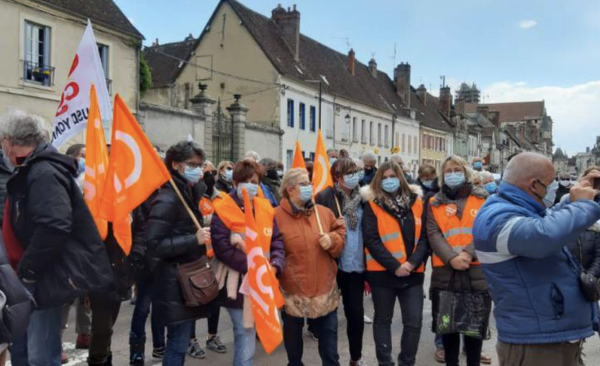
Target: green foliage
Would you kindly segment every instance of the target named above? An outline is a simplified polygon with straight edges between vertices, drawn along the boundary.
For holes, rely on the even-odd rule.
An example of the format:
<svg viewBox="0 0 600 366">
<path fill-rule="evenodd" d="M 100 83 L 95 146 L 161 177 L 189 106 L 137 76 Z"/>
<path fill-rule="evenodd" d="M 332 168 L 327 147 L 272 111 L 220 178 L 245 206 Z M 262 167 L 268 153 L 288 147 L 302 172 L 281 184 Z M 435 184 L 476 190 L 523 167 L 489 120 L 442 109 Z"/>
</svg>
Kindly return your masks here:
<svg viewBox="0 0 600 366">
<path fill-rule="evenodd" d="M 152 79 L 151 70 L 148 64 L 145 59 L 143 52 L 140 52 L 139 66 L 140 74 L 140 83 L 139 87 L 141 96 L 144 96 L 145 92 L 149 90 L 152 86 Z"/>
</svg>

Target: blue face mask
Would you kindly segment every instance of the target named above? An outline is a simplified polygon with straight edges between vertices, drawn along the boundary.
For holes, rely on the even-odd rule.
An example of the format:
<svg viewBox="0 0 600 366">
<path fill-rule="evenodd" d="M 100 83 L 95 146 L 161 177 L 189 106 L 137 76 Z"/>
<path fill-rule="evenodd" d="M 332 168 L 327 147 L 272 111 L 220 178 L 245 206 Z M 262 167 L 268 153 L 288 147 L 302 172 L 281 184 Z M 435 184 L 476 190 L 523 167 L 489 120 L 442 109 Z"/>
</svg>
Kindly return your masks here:
<svg viewBox="0 0 600 366">
<path fill-rule="evenodd" d="M 484 185 L 484 189 L 490 194 L 492 194 L 496 193 L 497 189 L 497 185 L 495 182 L 491 182 Z"/>
<path fill-rule="evenodd" d="M 449 187 L 449 188 L 454 189 L 464 184 L 465 180 L 465 176 L 463 172 L 456 172 L 454 173 L 446 173 L 444 176 L 444 184 Z"/>
<path fill-rule="evenodd" d="M 194 184 L 198 182 L 202 177 L 203 173 L 201 167 L 191 168 L 188 166 L 186 166 L 185 169 L 183 176 L 189 182 Z"/>
<path fill-rule="evenodd" d="M 392 193 L 396 192 L 399 188 L 400 184 L 399 178 L 395 177 L 390 177 L 392 178 L 387 178 L 383 180 L 382 181 L 381 186 L 384 191 L 388 193 Z"/>
<path fill-rule="evenodd" d="M 230 182 L 232 180 L 233 176 L 233 170 L 226 170 L 224 175 L 223 176 L 226 181 Z"/>
<path fill-rule="evenodd" d="M 312 199 L 313 193 L 312 185 L 307 185 L 309 186 L 299 186 L 300 198 L 305 203 Z"/>
<path fill-rule="evenodd" d="M 245 199 L 243 197 L 243 193 L 242 189 L 245 188 L 247 192 L 249 197 L 251 200 L 258 195 L 258 185 L 253 183 L 239 183 L 237 187 L 237 194 L 239 199 L 241 200 Z"/>
<path fill-rule="evenodd" d="M 431 189 L 433 185 L 433 180 L 424 180 L 426 181 L 422 181 L 420 182 L 424 185 L 423 186 L 429 189 Z"/>
<path fill-rule="evenodd" d="M 352 190 L 358 186 L 359 180 L 359 174 L 356 173 L 352 174 L 344 175 L 344 179 L 343 186 L 347 188 L 348 189 Z"/>
<path fill-rule="evenodd" d="M 329 159 L 330 165 L 332 165 L 339 159 L 335 158 L 331 158 L 330 161 Z"/>
<path fill-rule="evenodd" d="M 83 158 L 79 158 L 78 161 L 78 167 L 77 171 L 78 175 L 83 174 L 85 171 L 85 159 Z"/>
<path fill-rule="evenodd" d="M 483 166 L 482 162 L 480 162 L 478 161 L 473 164 L 474 169 L 479 170 L 481 170 Z"/>
</svg>

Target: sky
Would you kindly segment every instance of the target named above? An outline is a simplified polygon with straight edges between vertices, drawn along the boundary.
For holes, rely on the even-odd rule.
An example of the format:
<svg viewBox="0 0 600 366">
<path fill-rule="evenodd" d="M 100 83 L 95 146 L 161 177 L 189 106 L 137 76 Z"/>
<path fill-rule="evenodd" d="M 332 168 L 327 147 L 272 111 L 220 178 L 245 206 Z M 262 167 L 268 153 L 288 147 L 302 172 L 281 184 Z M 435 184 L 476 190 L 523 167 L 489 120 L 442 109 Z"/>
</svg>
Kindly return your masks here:
<svg viewBox="0 0 600 366">
<path fill-rule="evenodd" d="M 423 83 L 432 94 L 437 95 L 442 74 L 453 91 L 463 82 L 476 83 L 486 103 L 517 101 L 545 100 L 547 112 L 554 119 L 554 143 L 571 155 L 595 144 L 595 136 L 600 134 L 600 1 L 594 0 L 417 0 L 298 0 L 287 2 L 280 0 L 240 0 L 243 4 L 268 17 L 279 2 L 285 7 L 296 5 L 301 14 L 300 30 L 304 34 L 340 52 L 347 53 L 350 46 L 355 50 L 357 59 L 366 64 L 372 56 L 376 59 L 379 69 L 392 74 L 395 64 L 406 61 L 411 64 L 411 80 L 414 88 Z M 146 38 L 145 45 L 149 45 L 158 37 L 160 44 L 182 40 L 190 33 L 198 37 L 219 1 L 213 0 L 115 0 L 126 15 Z"/>
</svg>

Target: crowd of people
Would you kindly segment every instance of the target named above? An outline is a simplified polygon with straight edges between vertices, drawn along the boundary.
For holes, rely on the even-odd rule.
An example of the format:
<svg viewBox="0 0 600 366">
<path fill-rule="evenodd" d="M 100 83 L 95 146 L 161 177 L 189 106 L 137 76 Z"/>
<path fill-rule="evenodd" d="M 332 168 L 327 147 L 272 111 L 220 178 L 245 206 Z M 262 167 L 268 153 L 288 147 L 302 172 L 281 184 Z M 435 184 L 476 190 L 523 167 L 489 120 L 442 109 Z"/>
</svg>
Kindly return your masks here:
<svg viewBox="0 0 600 366">
<path fill-rule="evenodd" d="M 211 163 L 199 143 L 182 141 L 168 147 L 163 160 L 176 186 L 166 183 L 132 213 L 133 248 L 127 257 L 108 228 L 108 237 L 102 241 L 82 194 L 85 169 L 85 145 L 72 145 L 64 155 L 51 146 L 46 121 L 36 116 L 16 112 L 1 119 L 0 199 L 4 200 L 0 257 L 0 365 L 9 351 L 12 366 L 60 365 L 69 359 L 62 349 L 62 336 L 72 305 L 76 306 L 76 348 L 89 349 L 88 365 L 112 365 L 111 339 L 122 301 L 131 297 L 135 305 L 130 328 L 130 365 L 142 366 L 148 358 L 162 359 L 163 366 L 183 366 L 187 357 L 206 358 L 205 349 L 221 353 L 233 352 L 233 366 L 252 365 L 257 345 L 250 298 L 242 288 L 248 268 L 245 237 L 245 211 L 252 210 L 259 229 L 268 239 L 263 249 L 285 297 L 281 313 L 284 346 L 290 366 L 302 366 L 304 323 L 317 342 L 323 366 L 340 365 L 338 337 L 347 336 L 350 366 L 368 365 L 363 353 L 365 323 L 370 322 L 363 305 L 365 293 L 371 293 L 374 310 L 373 337 L 377 365 L 415 366 L 422 333 L 424 300 L 432 301 L 432 326 L 436 347 L 431 358 L 451 366 L 459 365 L 461 350 L 466 356 L 467 365 L 489 364 L 493 358 L 481 352 L 484 340 L 489 339 L 492 302 L 498 333 L 497 353 L 500 365 L 582 365 L 582 343 L 597 330 L 600 266 L 600 207 L 596 182 L 600 177 L 600 166 L 585 170 L 576 182 L 556 173 L 549 158 L 531 152 L 512 156 L 501 179 L 485 171 L 481 158 L 468 163 L 458 156 L 448 156 L 439 168 L 421 164 L 415 177 L 397 154 L 378 165 L 376 155 L 368 152 L 353 160 L 345 150 L 328 150 L 333 185 L 315 193 L 312 183 L 313 163 L 307 159 L 305 168 L 292 168 L 250 150 L 242 160 Z M 205 303 L 192 304 L 181 283 L 182 269 L 198 263 L 214 272 L 219 294 Z M 227 311 L 233 325 L 233 351 L 218 338 L 221 307 Z M 402 329 L 397 358 L 392 353 L 392 322 L 396 303 L 400 305 Z M 209 332 L 202 342 L 197 338 L 196 321 L 206 317 Z M 338 310 L 341 302 L 346 320 L 345 335 L 338 335 Z M 147 318 L 151 323 L 152 355 L 145 355 Z M 424 289 L 426 272 L 432 273 L 429 290 Z M 243 192 L 248 193 L 250 207 L 245 207 Z"/>
</svg>

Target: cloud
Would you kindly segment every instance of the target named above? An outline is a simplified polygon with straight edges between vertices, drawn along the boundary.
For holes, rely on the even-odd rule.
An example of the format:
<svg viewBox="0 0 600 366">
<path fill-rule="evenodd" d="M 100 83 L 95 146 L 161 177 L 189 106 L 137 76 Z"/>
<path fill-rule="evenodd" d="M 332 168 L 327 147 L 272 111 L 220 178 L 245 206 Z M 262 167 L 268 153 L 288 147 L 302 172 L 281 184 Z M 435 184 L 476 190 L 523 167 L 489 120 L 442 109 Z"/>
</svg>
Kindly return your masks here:
<svg viewBox="0 0 600 366">
<path fill-rule="evenodd" d="M 523 20 L 519 22 L 519 24 L 520 28 L 524 29 L 528 29 L 536 26 L 537 25 L 537 21 L 533 20 Z"/>
<path fill-rule="evenodd" d="M 482 94 L 490 97 L 485 101 L 490 103 L 544 100 L 547 112 L 552 118 L 554 123 L 553 136 L 555 146 L 566 150 L 569 156 L 585 150 L 586 146 L 593 146 L 597 135 L 600 135 L 600 80 L 597 80 L 566 87 L 548 86 L 532 87 L 523 82 L 496 82 L 484 88 Z"/>
</svg>

